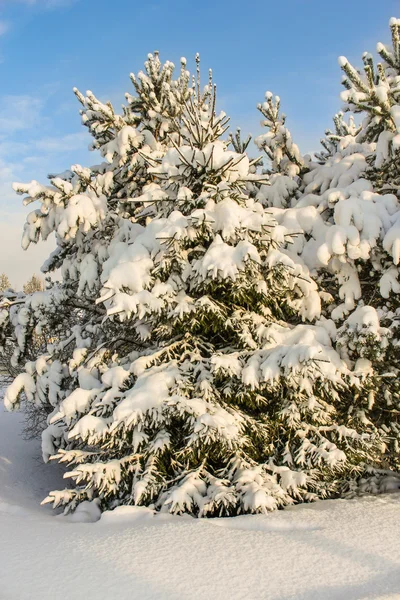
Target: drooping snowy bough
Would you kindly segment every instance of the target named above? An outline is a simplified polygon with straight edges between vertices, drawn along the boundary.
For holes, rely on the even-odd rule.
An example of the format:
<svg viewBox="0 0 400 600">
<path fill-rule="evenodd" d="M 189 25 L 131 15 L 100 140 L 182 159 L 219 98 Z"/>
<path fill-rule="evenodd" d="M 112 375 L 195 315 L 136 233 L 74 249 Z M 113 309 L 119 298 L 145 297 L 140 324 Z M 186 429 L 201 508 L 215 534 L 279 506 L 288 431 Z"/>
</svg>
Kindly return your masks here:
<svg viewBox="0 0 400 600">
<path fill-rule="evenodd" d="M 110 104 L 103 104 L 92 95 L 76 93 L 83 106 L 82 118 L 106 162 L 88 169 L 75 165 L 68 172 L 50 178 L 50 185 L 16 185 L 16 190 L 41 206 L 29 215 L 24 236 L 26 246 L 56 232 L 57 249 L 44 266 L 48 272 L 61 268 L 62 280 L 47 290 L 30 295 L 19 313 L 19 361 L 24 360 L 25 341 L 33 331 L 44 332 L 50 341 L 45 352 L 29 362 L 7 391 L 5 404 L 13 409 L 22 391 L 34 403 L 49 401 L 53 408 L 43 435 L 43 459 L 55 459 L 68 465 L 69 488 L 51 492 L 45 501 L 73 509 L 82 501 L 98 497 L 103 509 L 125 504 L 144 504 L 175 513 L 187 512 L 199 516 L 271 510 L 291 503 L 341 494 L 370 464 L 379 463 L 382 445 L 378 429 L 367 419 L 360 419 L 353 393 L 361 384 L 334 348 L 335 328 L 321 313 L 321 295 L 300 253 L 289 249 L 298 243 L 287 209 L 267 209 L 262 203 L 268 177 L 259 173 L 237 137 L 232 151 L 224 138 L 228 118 L 216 112 L 216 92 L 211 79 L 202 92 L 198 74 L 191 88 L 183 59 L 180 76 L 174 81 L 172 63 L 161 65 L 157 53 L 146 62 L 146 72 L 133 79 L 137 95 L 130 97 L 122 115 L 116 115 Z M 294 179 L 307 168 L 279 122 L 275 127 L 281 141 L 290 151 L 289 162 L 277 157 L 278 171 L 286 178 L 284 185 L 271 181 L 289 197 L 298 185 Z M 261 143 L 271 148 L 270 139 Z"/>
</svg>

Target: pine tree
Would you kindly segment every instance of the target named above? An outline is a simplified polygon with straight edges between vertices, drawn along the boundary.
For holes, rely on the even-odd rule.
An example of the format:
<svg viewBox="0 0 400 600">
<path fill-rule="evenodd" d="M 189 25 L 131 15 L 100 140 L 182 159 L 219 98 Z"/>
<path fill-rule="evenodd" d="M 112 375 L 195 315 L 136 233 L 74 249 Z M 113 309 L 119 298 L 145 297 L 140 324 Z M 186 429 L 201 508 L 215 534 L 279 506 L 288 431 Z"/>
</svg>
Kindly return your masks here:
<svg viewBox="0 0 400 600">
<path fill-rule="evenodd" d="M 125 343 L 124 326 L 112 325 L 110 330 L 101 325 L 105 314 L 104 308 L 95 304 L 101 285 L 100 275 L 103 263 L 107 262 L 109 246 L 121 244 L 139 227 L 135 213 L 140 211 L 142 220 L 146 220 L 146 200 L 139 204 L 136 199 L 153 179 L 147 172 L 146 152 L 161 153 L 170 125 L 188 94 L 188 75 L 182 60 L 180 76 L 173 80 L 174 64 L 167 62 L 162 65 L 156 52 L 145 62 L 145 71 L 131 77 L 138 96 L 127 95 L 128 104 L 124 107 L 122 115 L 117 115 L 110 103 L 101 103 L 90 90 L 85 97 L 77 89 L 73 89 L 82 106 L 82 122 L 88 129 L 93 138 L 92 149 L 99 150 L 105 161 L 89 168 L 75 165 L 63 173 L 49 176 L 50 185 L 45 186 L 34 181 L 29 184 L 13 184 L 17 193 L 28 194 L 25 203 L 39 202 L 41 207 L 31 212 L 25 225 L 22 247 L 47 239 L 52 232 L 56 234 L 57 247 L 42 267 L 43 273 L 51 273 L 61 268 L 62 280 L 47 289 L 28 295 L 20 313 L 14 362 L 23 362 L 32 336 L 39 335 L 54 342 L 50 344 L 51 359 L 42 361 L 41 369 L 52 382 L 43 383 L 43 391 L 39 395 L 38 402 L 43 402 L 50 388 L 53 390 L 50 401 L 54 405 L 64 397 L 63 380 L 69 385 L 70 375 L 62 366 L 70 359 L 71 344 L 75 341 L 78 347 L 93 351 L 111 339 L 116 348 Z M 69 338 L 69 343 L 64 348 L 64 341 Z M 142 343 L 138 334 L 136 343 Z"/>
<path fill-rule="evenodd" d="M 0 275 L 0 292 L 5 292 L 6 290 L 11 289 L 11 284 L 9 279 L 7 275 L 3 273 L 1 274 Z"/>
<path fill-rule="evenodd" d="M 400 387 L 398 381 L 398 371 L 400 330 L 399 325 L 400 305 L 399 301 L 400 221 L 400 171 L 399 167 L 400 133 L 400 19 L 392 18 L 389 23 L 392 45 L 377 44 L 376 49 L 381 60 L 375 65 L 372 54 L 363 53 L 363 71 L 356 69 L 343 56 L 338 61 L 344 73 L 342 98 L 345 103 L 344 109 L 350 113 L 361 113 L 364 117 L 355 139 L 370 150 L 365 153 L 367 165 L 364 176 L 373 186 L 374 191 L 379 192 L 379 201 L 374 200 L 382 221 L 367 263 L 359 266 L 361 295 L 364 307 L 356 309 L 359 313 L 363 311 L 364 318 L 358 321 L 351 315 L 343 324 L 337 335 L 344 355 L 354 361 L 365 361 L 368 373 L 365 383 L 367 416 L 382 427 L 388 437 L 388 451 L 385 455 L 385 464 L 399 471 L 400 427 Z M 363 220 L 370 219 L 378 211 L 364 210 Z"/>
<path fill-rule="evenodd" d="M 121 244 L 140 227 L 138 220 L 146 221 L 146 201 L 140 203 L 136 200 L 146 185 L 151 185 L 152 176 L 147 174 L 146 154 L 150 148 L 155 155 L 161 154 L 173 118 L 179 113 L 188 94 L 189 77 L 182 59 L 179 78 L 173 79 L 174 66 L 171 62 L 161 63 L 157 52 L 147 58 L 144 72 L 131 76 L 137 95 L 127 95 L 127 102 L 122 115 L 116 114 L 110 103 L 101 103 L 90 90 L 85 97 L 77 89 L 73 89 L 81 105 L 82 122 L 88 129 L 93 138 L 92 148 L 104 155 L 105 161 L 89 168 L 76 165 L 58 175 L 49 175 L 50 185 L 41 185 L 35 181 L 28 184 L 14 184 L 16 191 L 29 194 L 26 203 L 39 202 L 41 207 L 31 212 L 25 225 L 23 240 L 24 249 L 55 232 L 57 247 L 42 267 L 45 274 L 61 270 L 62 280 L 48 286 L 46 290 L 33 292 L 11 305 L 4 305 L 1 333 L 13 350 L 11 361 L 13 369 L 23 370 L 15 385 L 24 387 L 33 374 L 36 384 L 35 389 L 27 387 L 25 397 L 35 400 L 31 404 L 39 414 L 53 411 L 78 383 L 78 368 L 86 356 L 95 355 L 106 345 L 111 357 L 120 347 L 144 345 L 141 333 L 135 333 L 136 339 L 126 339 L 125 324 L 103 323 L 105 309 L 95 304 L 101 285 L 100 276 L 103 264 L 108 260 L 108 248 Z M 43 442 L 44 456 L 47 461 L 49 444 L 55 448 L 62 442 L 49 433 L 48 440 Z M 144 213 L 136 219 L 135 212 Z M 82 367 L 79 376 L 84 377 Z M 57 426 L 52 431 L 57 435 Z"/>
<path fill-rule="evenodd" d="M 396 118 L 400 95 L 398 84 L 400 72 L 399 51 L 399 21 L 391 19 L 392 48 L 379 43 L 377 49 L 383 61 L 375 67 L 371 54 L 363 54 L 364 72 L 354 68 L 343 56 L 338 61 L 344 73 L 342 100 L 346 102 L 343 110 L 347 117 L 341 111 L 334 119 L 335 131 L 327 130 L 322 152 L 295 175 L 295 193 L 288 206 L 273 200 L 273 189 L 260 188 L 259 198 L 267 205 L 281 207 L 273 210 L 275 218 L 297 237 L 287 251 L 293 256 L 301 256 L 318 282 L 328 302 L 323 312 L 331 324 L 335 348 L 363 383 L 354 393 L 354 404 L 349 407 L 356 421 L 369 422 L 384 432 L 388 448 L 382 457 L 381 466 L 399 469 L 399 388 L 397 383 L 399 294 L 398 269 L 400 247 L 397 131 Z M 279 181 L 283 176 L 276 167 L 273 175 L 275 188 L 284 187 Z M 358 112 L 364 117 L 360 125 L 356 125 Z M 275 144 L 273 134 L 270 146 Z"/>
<path fill-rule="evenodd" d="M 13 363 L 12 358 L 15 347 L 15 334 L 12 319 L 13 307 L 24 300 L 20 300 L 19 295 L 10 288 L 6 281 L 6 289 L 0 291 L 0 374 L 3 380 L 11 380 L 17 375 L 19 371 Z M 7 280 L 6 276 L 2 276 Z"/>
<path fill-rule="evenodd" d="M 280 98 L 267 91 L 265 95 L 265 102 L 256 106 L 264 118 L 260 124 L 268 129 L 267 133 L 258 136 L 255 140 L 257 147 L 267 155 L 267 167 L 264 172 L 268 176 L 267 181 L 261 183 L 257 197 L 264 205 L 280 208 L 285 208 L 291 205 L 295 201 L 302 175 L 308 171 L 308 157 L 302 156 L 297 145 L 293 140 L 290 132 L 286 125 L 286 115 L 280 112 Z"/>
<path fill-rule="evenodd" d="M 323 150 L 314 154 L 320 164 L 324 164 L 332 157 L 339 152 L 343 152 L 346 148 L 352 148 L 356 137 L 361 130 L 361 125 L 357 126 L 353 115 L 350 115 L 347 122 L 344 118 L 344 114 L 341 110 L 333 117 L 334 127 L 334 131 L 328 129 L 324 132 L 326 137 L 320 140 Z"/>
<path fill-rule="evenodd" d="M 23 286 L 23 290 L 25 294 L 31 294 L 38 291 L 43 291 L 44 289 L 44 283 L 42 279 L 38 276 L 34 274 Z"/>
<path fill-rule="evenodd" d="M 34 402 L 49 400 L 53 407 L 43 439 L 43 455 L 69 465 L 70 488 L 51 492 L 45 501 L 73 509 L 81 502 L 98 496 L 103 509 L 125 504 L 144 504 L 175 513 L 210 515 L 266 511 L 295 502 L 338 495 L 379 456 L 379 439 L 371 423 L 355 423 L 348 409 L 352 401 L 350 386 L 358 382 L 332 347 L 329 327 L 317 320 L 321 309 L 319 292 L 303 262 L 283 249 L 292 232 L 280 225 L 253 195 L 256 161 L 250 161 L 238 137 L 233 152 L 223 138 L 229 122 L 224 113 L 216 114 L 216 93 L 211 74 L 208 85 L 201 92 L 199 62 L 193 85 L 189 90 L 184 60 L 178 83 L 165 85 L 158 57 L 152 57 L 122 118 L 108 105 L 101 105 L 92 94 L 77 95 L 84 106 L 83 118 L 107 162 L 90 169 L 75 166 L 70 173 L 51 178 L 52 187 L 16 185 L 16 189 L 47 208 L 30 214 L 25 237 L 31 242 L 55 229 L 59 247 L 47 265 L 62 268 L 63 281 L 48 290 L 31 295 L 18 317 L 25 334 L 34 328 L 53 333 L 56 339 L 8 388 L 5 400 L 8 407 L 16 407 L 21 390 Z M 154 102 L 154 95 L 167 93 L 169 100 L 162 106 Z M 301 160 L 284 137 L 292 159 Z"/>
<path fill-rule="evenodd" d="M 17 359 L 21 358 L 25 361 L 35 361 L 38 357 L 46 352 L 48 341 L 40 331 L 40 326 L 36 331 L 32 330 L 28 333 L 26 326 L 26 318 L 28 314 L 26 308 L 29 304 L 26 292 L 15 292 L 10 288 L 0 294 L 0 373 L 3 384 L 11 382 L 24 372 L 24 364 Z M 43 430 L 47 427 L 47 417 L 54 408 L 45 396 L 41 396 L 40 402 L 34 403 L 27 401 L 26 395 L 22 393 L 20 397 L 24 419 L 22 435 L 25 439 L 40 438 Z M 36 288 L 41 280 L 34 277 L 33 281 Z"/>
</svg>

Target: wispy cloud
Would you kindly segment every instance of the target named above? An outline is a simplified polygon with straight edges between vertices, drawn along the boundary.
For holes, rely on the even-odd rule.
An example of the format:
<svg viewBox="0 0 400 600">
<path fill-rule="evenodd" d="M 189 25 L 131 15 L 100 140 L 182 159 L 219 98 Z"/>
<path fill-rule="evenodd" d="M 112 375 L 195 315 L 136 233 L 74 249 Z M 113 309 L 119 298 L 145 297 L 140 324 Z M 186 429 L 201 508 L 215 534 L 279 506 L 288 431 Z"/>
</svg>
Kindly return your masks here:
<svg viewBox="0 0 400 600">
<path fill-rule="evenodd" d="M 13 180 L 18 179 L 22 175 L 24 167 L 20 158 L 29 151 L 29 144 L 20 142 L 13 136 L 24 130 L 30 130 L 41 122 L 41 115 L 42 101 L 35 97 L 27 95 L 9 95 L 0 97 L 0 206 L 17 206 L 12 189 L 12 184 Z"/>
<path fill-rule="evenodd" d="M 88 146 L 89 137 L 86 131 L 56 136 L 47 136 L 42 132 L 48 131 L 49 119 L 44 109 L 47 97 L 39 98 L 33 95 L 0 96 L 0 272 L 7 272 L 13 284 L 19 288 L 34 272 L 38 272 L 41 265 L 54 247 L 54 240 L 33 246 L 27 254 L 21 249 L 21 237 L 27 210 L 21 209 L 21 198 L 16 195 L 12 188 L 12 181 L 29 181 L 36 172 L 43 174 L 59 156 L 61 164 L 69 152 L 78 152 Z"/>
<path fill-rule="evenodd" d="M 4 0 L 4 4 L 10 4 L 8 5 L 17 4 L 24 4 L 30 6 L 36 6 L 40 8 L 47 9 L 55 9 L 65 7 L 74 4 L 80 0 Z"/>
<path fill-rule="evenodd" d="M 3 20 L 0 20 L 0 36 L 4 35 L 8 30 L 9 28 L 9 26 L 7 22 Z"/>
<path fill-rule="evenodd" d="M 53 9 L 71 5 L 74 4 L 80 0 L 37 0 L 37 4 L 41 2 L 45 7 L 46 8 Z"/>
<path fill-rule="evenodd" d="M 19 203 L 12 189 L 12 182 L 29 180 L 38 173 L 37 177 L 43 176 L 56 164 L 62 164 L 70 152 L 81 156 L 86 153 L 88 148 L 90 137 L 87 131 L 83 130 L 77 132 L 57 135 L 46 135 L 45 131 L 49 126 L 49 119 L 44 110 L 46 98 L 42 99 L 31 95 L 0 96 L 0 208 L 7 206 L 12 210 L 17 208 Z"/>
<path fill-rule="evenodd" d="M 12 191 L 11 185 L 14 177 L 14 173 L 15 173 L 13 164 L 0 159 L 0 197 L 3 199 L 8 199 Z"/>
<path fill-rule="evenodd" d="M 0 98 L 0 131 L 2 135 L 7 134 L 11 134 L 20 130 L 31 128 L 38 123 L 43 101 L 35 97 L 28 95 L 8 95 Z"/>
<path fill-rule="evenodd" d="M 35 143 L 36 149 L 47 152 L 67 152 L 81 149 L 89 144 L 89 137 L 87 131 L 83 131 L 58 137 L 48 137 L 40 139 Z"/>
</svg>

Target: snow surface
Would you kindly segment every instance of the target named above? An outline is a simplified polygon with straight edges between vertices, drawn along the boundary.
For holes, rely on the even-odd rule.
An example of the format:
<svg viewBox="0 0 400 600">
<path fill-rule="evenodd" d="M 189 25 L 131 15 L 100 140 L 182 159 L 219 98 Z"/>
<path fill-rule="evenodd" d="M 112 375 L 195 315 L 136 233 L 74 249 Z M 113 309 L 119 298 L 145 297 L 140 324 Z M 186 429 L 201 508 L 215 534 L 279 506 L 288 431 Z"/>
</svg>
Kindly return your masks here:
<svg viewBox="0 0 400 600">
<path fill-rule="evenodd" d="M 392 600 L 400 598 L 400 494 L 390 494 L 353 500 L 324 501 L 278 511 L 268 515 L 245 516 L 228 519 L 197 519 L 155 514 L 148 508 L 124 507 L 105 513 L 98 522 L 84 522 L 96 515 L 96 506 L 82 506 L 73 521 L 38 505 L 49 489 L 62 485 L 59 467 L 41 463 L 40 443 L 23 441 L 19 435 L 22 417 L 17 413 L 7 413 L 1 405 L 0 415 L 0 600 L 59 600 L 70 594 L 75 600 L 130 599 L 147 600 L 160 599 L 175 600 L 208 598 L 212 599 L 329 600 Z"/>
</svg>

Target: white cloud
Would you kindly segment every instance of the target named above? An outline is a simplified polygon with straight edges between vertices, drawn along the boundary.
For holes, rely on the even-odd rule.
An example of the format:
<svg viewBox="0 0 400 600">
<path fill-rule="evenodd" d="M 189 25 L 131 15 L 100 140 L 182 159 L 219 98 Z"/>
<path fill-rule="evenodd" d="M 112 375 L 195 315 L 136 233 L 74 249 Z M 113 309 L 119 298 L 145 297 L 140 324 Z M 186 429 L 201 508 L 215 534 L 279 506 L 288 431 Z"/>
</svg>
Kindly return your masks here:
<svg viewBox="0 0 400 600">
<path fill-rule="evenodd" d="M 0 131 L 3 136 L 24 129 L 28 129 L 36 125 L 39 121 L 40 112 L 42 107 L 42 100 L 28 95 L 10 96 L 0 97 Z"/>
<path fill-rule="evenodd" d="M 35 142 L 35 147 L 39 150 L 47 152 L 65 152 L 82 149 L 87 147 L 90 141 L 88 133 L 85 131 L 74 133 L 59 137 L 46 137 Z"/>
<path fill-rule="evenodd" d="M 43 113 L 44 100 L 28 95 L 19 96 L 0 96 L 0 272 L 6 272 L 13 285 L 19 288 L 34 272 L 38 273 L 43 263 L 55 246 L 54 240 L 36 245 L 31 245 L 28 251 L 24 252 L 21 247 L 21 238 L 26 215 L 33 207 L 22 209 L 22 198 L 16 195 L 12 188 L 12 181 L 28 181 L 35 178 L 43 177 L 60 156 L 59 163 L 63 163 L 63 153 L 85 150 L 91 137 L 84 131 L 56 136 L 39 137 L 45 125 L 51 123 Z"/>
<path fill-rule="evenodd" d="M 28 143 L 19 142 L 13 141 L 9 139 L 5 139 L 0 136 L 0 161 L 2 157 L 19 156 L 25 153 L 29 150 L 30 146 Z"/>
<path fill-rule="evenodd" d="M 31 6 L 37 6 L 41 8 L 48 9 L 55 9 L 60 8 L 71 5 L 79 0 L 5 0 L 6 3 L 11 4 L 23 4 Z"/>
<path fill-rule="evenodd" d="M 8 24 L 5 21 L 1 20 L 0 21 L 0 36 L 4 35 L 8 30 L 9 28 Z"/>
<path fill-rule="evenodd" d="M 10 205 L 14 199 L 13 205 L 18 206 L 18 198 L 16 203 L 15 200 L 15 194 L 12 188 L 12 182 L 16 179 L 12 165 L 0 160 L 0 194 L 1 204 L 4 205 L 5 204 Z M 0 239 L 0 249 L 1 247 L 1 237 Z"/>
<path fill-rule="evenodd" d="M 20 142 L 13 139 L 13 135 L 22 130 L 29 129 L 35 125 L 40 121 L 40 117 L 41 101 L 34 97 L 26 95 L 20 96 L 6 96 L 0 97 L 0 207 L 12 207 L 19 208 L 21 205 L 12 189 L 12 182 L 21 178 L 24 174 L 24 166 L 21 158 L 29 149 L 29 144 Z M 3 243 L 0 237 L 0 251 L 3 250 Z"/>
<path fill-rule="evenodd" d="M 37 0 L 37 2 L 43 5 L 47 8 L 57 8 L 71 5 L 77 2 L 79 0 Z"/>
</svg>

